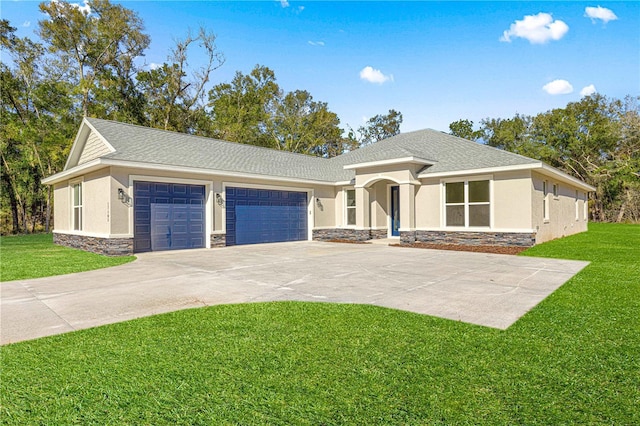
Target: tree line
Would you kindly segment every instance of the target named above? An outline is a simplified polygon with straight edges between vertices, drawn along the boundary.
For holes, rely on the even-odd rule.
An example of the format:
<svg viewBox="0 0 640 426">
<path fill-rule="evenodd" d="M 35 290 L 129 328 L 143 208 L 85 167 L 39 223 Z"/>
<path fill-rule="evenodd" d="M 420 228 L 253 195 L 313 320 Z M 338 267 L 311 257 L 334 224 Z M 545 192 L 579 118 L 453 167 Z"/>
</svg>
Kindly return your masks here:
<svg viewBox="0 0 640 426">
<path fill-rule="evenodd" d="M 473 121 L 462 119 L 451 123 L 449 127 L 451 134 L 543 161 L 595 187 L 596 191 L 590 197 L 589 210 L 591 220 L 614 222 L 640 222 L 640 98 L 628 96 L 623 99 L 612 99 L 597 93 L 565 106 L 532 116 L 516 114 L 513 118 L 486 118 L 480 121 L 479 126 L 474 126 Z"/>
<path fill-rule="evenodd" d="M 3 53 L 0 65 L 0 146 L 2 175 L 0 181 L 0 233 L 49 231 L 52 214 L 52 191 L 40 183 L 41 179 L 62 170 L 81 120 L 85 116 L 114 120 L 151 127 L 318 156 L 331 157 L 398 133 L 403 115 L 395 110 L 375 116 L 357 129 L 341 129 L 338 115 L 330 110 L 327 103 L 315 100 L 307 90 L 285 92 L 278 85 L 274 71 L 259 64 L 247 74 L 238 71 L 231 82 L 212 85 L 212 75 L 226 60 L 216 45 L 216 35 L 204 28 L 189 32 L 171 48 L 164 63 L 148 67 L 142 59 L 151 41 L 137 12 L 106 0 L 88 0 L 88 10 L 63 1 L 40 3 L 39 8 L 44 17 L 38 22 L 38 41 L 18 36 L 8 20 L 0 20 L 0 43 Z M 203 65 L 196 69 L 188 67 L 189 57 L 195 53 Z"/>
</svg>

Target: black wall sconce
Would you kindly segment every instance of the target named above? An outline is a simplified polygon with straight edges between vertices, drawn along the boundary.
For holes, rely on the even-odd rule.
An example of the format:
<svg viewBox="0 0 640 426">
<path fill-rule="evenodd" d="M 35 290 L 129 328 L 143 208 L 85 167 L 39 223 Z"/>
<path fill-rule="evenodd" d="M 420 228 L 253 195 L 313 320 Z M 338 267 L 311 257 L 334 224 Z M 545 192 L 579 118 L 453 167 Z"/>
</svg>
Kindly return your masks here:
<svg viewBox="0 0 640 426">
<path fill-rule="evenodd" d="M 320 199 L 321 198 L 316 198 L 316 204 L 319 210 L 323 211 L 323 205 Z"/>
<path fill-rule="evenodd" d="M 220 193 L 216 193 L 216 196 L 215 194 L 217 204 L 222 207 L 224 206 L 224 200 L 221 195 Z"/>
<path fill-rule="evenodd" d="M 122 188 L 118 188 L 118 199 L 125 204 L 127 204 L 128 205 L 130 203 L 131 199 L 125 192 Z"/>
</svg>

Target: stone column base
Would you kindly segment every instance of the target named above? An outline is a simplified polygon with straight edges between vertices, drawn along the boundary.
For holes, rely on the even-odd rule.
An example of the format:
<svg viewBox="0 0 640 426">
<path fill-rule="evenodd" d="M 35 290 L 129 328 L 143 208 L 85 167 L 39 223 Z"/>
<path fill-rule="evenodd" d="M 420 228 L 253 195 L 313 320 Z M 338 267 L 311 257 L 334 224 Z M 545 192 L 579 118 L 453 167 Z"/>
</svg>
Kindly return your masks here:
<svg viewBox="0 0 640 426">
<path fill-rule="evenodd" d="M 330 229 L 314 229 L 312 233 L 312 239 L 318 241 L 340 240 L 357 241 L 365 241 L 373 239 L 387 238 L 387 229 L 377 230 L 361 230 L 349 228 L 332 228 Z"/>
<path fill-rule="evenodd" d="M 211 234 L 210 237 L 210 246 L 211 248 L 218 247 L 225 247 L 226 245 L 226 234 Z"/>
</svg>

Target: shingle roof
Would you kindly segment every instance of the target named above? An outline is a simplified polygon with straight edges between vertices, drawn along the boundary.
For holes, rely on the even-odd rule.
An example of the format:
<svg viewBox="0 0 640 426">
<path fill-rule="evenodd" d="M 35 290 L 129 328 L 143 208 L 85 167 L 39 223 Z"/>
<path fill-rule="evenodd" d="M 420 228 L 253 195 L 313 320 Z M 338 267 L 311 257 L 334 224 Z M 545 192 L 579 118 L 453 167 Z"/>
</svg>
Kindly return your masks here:
<svg viewBox="0 0 640 426">
<path fill-rule="evenodd" d="M 541 162 L 529 158 L 430 129 L 416 131 L 400 134 L 335 158 L 334 160 L 344 165 L 375 161 L 380 161 L 410 156 L 432 161 L 434 165 L 425 169 L 422 173 L 436 173 L 530 164 L 537 164 Z"/>
<path fill-rule="evenodd" d="M 344 170 L 325 158 L 287 152 L 266 148 L 189 135 L 101 119 L 87 118 L 88 122 L 115 148 L 115 152 L 102 156 L 102 158 L 149 163 L 161 165 L 181 166 L 213 170 L 281 177 L 332 182 L 350 180 L 354 175 L 352 171 Z"/>
<path fill-rule="evenodd" d="M 116 150 L 101 157 L 107 158 L 164 165 L 178 166 L 279 177 L 330 182 L 350 181 L 355 175 L 353 170 L 343 170 L 346 165 L 412 157 L 428 160 L 434 163 L 421 173 L 437 173 L 518 165 L 539 164 L 539 161 L 430 129 L 400 134 L 331 159 L 323 158 L 201 137 L 88 117 L 88 121 Z"/>
</svg>

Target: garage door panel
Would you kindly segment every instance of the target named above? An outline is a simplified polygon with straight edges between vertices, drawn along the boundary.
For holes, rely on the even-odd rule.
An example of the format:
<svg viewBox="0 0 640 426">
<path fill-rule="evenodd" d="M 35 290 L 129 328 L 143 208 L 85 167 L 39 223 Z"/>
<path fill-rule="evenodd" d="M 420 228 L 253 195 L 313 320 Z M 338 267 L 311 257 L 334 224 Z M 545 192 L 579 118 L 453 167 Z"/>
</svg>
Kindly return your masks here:
<svg viewBox="0 0 640 426">
<path fill-rule="evenodd" d="M 247 244 L 303 240 L 307 240 L 307 194 L 302 192 L 256 189 L 232 188 L 226 188 L 226 207 L 227 245 Z"/>
<path fill-rule="evenodd" d="M 204 198 L 205 190 L 203 185 L 193 185 L 146 182 L 134 182 L 134 252 L 196 248 L 205 247 L 205 225 Z"/>
</svg>

